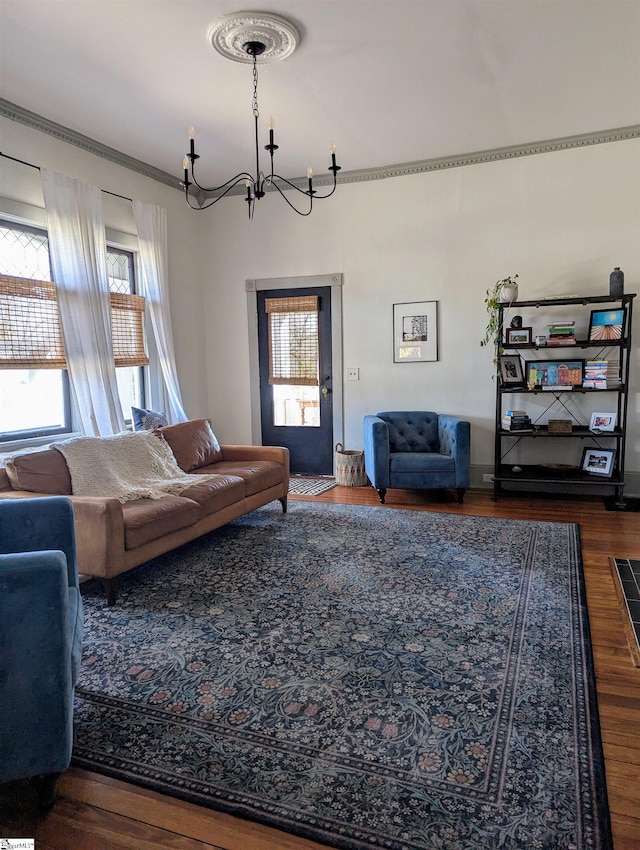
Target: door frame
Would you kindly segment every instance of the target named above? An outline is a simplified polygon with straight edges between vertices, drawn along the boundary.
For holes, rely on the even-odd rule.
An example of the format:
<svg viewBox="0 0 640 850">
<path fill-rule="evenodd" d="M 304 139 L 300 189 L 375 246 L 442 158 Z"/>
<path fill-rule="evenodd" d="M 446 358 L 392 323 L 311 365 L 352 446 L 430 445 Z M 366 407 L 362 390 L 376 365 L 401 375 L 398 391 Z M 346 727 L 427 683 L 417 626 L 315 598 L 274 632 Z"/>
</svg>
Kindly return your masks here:
<svg viewBox="0 0 640 850">
<path fill-rule="evenodd" d="M 343 277 L 341 273 L 332 274 L 260 279 L 249 279 L 245 281 L 249 343 L 250 398 L 252 444 L 262 445 L 262 430 L 259 373 L 257 291 L 302 288 L 331 287 L 332 368 L 333 416 L 333 443 L 344 443 L 344 417 L 342 319 L 342 295 Z"/>
</svg>

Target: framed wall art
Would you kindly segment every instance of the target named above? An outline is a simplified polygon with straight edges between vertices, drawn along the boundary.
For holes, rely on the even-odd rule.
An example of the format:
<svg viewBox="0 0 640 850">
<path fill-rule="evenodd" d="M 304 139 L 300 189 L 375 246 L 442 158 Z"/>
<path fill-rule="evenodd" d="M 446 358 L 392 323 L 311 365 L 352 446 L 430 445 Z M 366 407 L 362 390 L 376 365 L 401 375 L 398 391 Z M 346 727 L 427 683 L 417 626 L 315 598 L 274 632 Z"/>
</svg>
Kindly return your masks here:
<svg viewBox="0 0 640 850">
<path fill-rule="evenodd" d="M 553 360 L 551 361 L 527 361 L 525 365 L 526 373 L 526 383 L 530 388 L 552 386 L 572 388 L 574 386 L 581 386 L 583 380 L 584 366 L 584 360 Z"/>
<path fill-rule="evenodd" d="M 605 477 L 611 477 L 613 473 L 613 467 L 616 451 L 613 449 L 591 448 L 584 448 L 581 469 L 589 474 L 598 475 Z"/>
<path fill-rule="evenodd" d="M 503 385 L 509 387 L 518 387 L 524 385 L 524 376 L 522 366 L 522 362 L 519 355 L 502 355 L 499 359 L 499 368 L 500 378 Z"/>
<path fill-rule="evenodd" d="M 625 312 L 624 307 L 620 309 L 606 310 L 595 310 L 591 311 L 588 340 L 593 341 L 621 340 L 623 332 Z"/>
<path fill-rule="evenodd" d="M 589 429 L 598 432 L 613 432 L 615 429 L 617 417 L 616 412 L 592 412 L 590 420 Z"/>
<path fill-rule="evenodd" d="M 532 327 L 512 327 L 505 330 L 505 343 L 508 346 L 523 345 L 530 345 L 532 342 Z"/>
<path fill-rule="evenodd" d="M 431 301 L 393 304 L 393 311 L 394 362 L 399 363 L 433 361 L 438 359 L 437 301 Z"/>
</svg>

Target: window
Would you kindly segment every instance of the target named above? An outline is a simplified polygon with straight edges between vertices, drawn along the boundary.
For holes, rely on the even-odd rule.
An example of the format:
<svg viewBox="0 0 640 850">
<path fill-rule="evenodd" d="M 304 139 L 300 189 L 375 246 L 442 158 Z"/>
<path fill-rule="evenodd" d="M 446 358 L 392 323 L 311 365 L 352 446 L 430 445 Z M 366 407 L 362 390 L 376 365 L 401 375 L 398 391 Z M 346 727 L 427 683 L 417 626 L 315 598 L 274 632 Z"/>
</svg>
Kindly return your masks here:
<svg viewBox="0 0 640 850">
<path fill-rule="evenodd" d="M 12 284 L 6 283 L 0 295 L 0 357 L 9 364 L 0 371 L 0 441 L 68 433 L 71 429 L 70 394 L 67 372 L 60 360 L 59 351 L 50 358 L 57 338 L 61 342 L 55 293 L 51 280 L 47 233 L 43 230 L 0 221 L 0 274 L 12 276 Z M 29 290 L 17 291 L 19 279 L 29 280 Z M 42 369 L 42 359 L 50 359 L 53 365 Z M 19 361 L 25 361 L 25 368 L 15 368 Z M 37 287 L 37 281 L 43 281 L 43 286 Z"/>
<path fill-rule="evenodd" d="M 269 383 L 272 387 L 273 401 L 273 426 L 319 426 L 319 351 L 318 328 L 318 297 L 315 295 L 265 298 L 265 310 L 268 315 L 269 349 Z"/>
<path fill-rule="evenodd" d="M 0 442 L 69 433 L 72 429 L 70 388 L 60 330 L 55 287 L 51 280 L 47 234 L 45 230 L 0 220 L 0 311 Z M 144 298 L 135 294 L 135 266 L 133 253 L 109 247 L 107 261 L 111 296 L 112 328 L 118 390 L 125 418 L 129 421 L 131 406 L 144 407 L 144 388 L 143 367 L 148 362 L 144 348 Z"/>
<path fill-rule="evenodd" d="M 142 367 L 148 363 L 144 347 L 144 298 L 135 294 L 134 256 L 132 252 L 108 247 L 107 264 L 111 296 L 112 332 L 118 392 L 126 423 L 131 422 L 131 407 L 144 408 L 144 371 Z"/>
</svg>

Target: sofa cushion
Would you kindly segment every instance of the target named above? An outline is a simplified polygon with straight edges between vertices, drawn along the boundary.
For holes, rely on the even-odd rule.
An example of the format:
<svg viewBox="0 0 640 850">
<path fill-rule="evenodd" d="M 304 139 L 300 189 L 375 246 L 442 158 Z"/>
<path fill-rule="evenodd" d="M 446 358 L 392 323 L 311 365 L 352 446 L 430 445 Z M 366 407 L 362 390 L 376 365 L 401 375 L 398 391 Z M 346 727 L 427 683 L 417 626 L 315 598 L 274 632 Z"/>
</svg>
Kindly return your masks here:
<svg viewBox="0 0 640 850">
<path fill-rule="evenodd" d="M 181 493 L 181 497 L 190 499 L 200 505 L 201 516 L 208 516 L 230 505 L 242 500 L 245 495 L 245 483 L 243 479 L 236 476 L 216 474 L 203 481 L 188 488 Z"/>
<path fill-rule="evenodd" d="M 72 491 L 70 474 L 65 460 L 62 454 L 54 448 L 42 451 L 24 454 L 6 460 L 6 472 L 13 488 L 17 490 L 58 495 L 70 495 Z"/>
<path fill-rule="evenodd" d="M 213 473 L 243 478 L 245 489 L 244 496 L 250 496 L 268 489 L 283 482 L 285 473 L 283 465 L 272 461 L 220 461 L 212 465 L 196 470 L 197 473 Z"/>
<path fill-rule="evenodd" d="M 200 509 L 197 503 L 181 496 L 168 495 L 160 499 L 140 499 L 123 503 L 122 508 L 125 536 L 125 549 L 131 550 L 178 530 L 194 524 L 200 518 Z"/>
<path fill-rule="evenodd" d="M 207 420 L 199 419 L 168 426 L 160 429 L 156 432 L 163 437 L 169 445 L 179 466 L 184 472 L 188 473 L 200 467 L 214 463 L 223 458 L 220 446 Z"/>
</svg>

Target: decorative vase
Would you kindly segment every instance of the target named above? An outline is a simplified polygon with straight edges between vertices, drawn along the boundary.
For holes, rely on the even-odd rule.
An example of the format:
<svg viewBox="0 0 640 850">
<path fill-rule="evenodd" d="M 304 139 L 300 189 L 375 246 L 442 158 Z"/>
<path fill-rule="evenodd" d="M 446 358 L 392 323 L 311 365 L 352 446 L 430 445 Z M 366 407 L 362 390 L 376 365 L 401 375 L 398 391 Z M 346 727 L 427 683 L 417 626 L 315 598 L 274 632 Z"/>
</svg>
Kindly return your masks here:
<svg viewBox="0 0 640 850">
<path fill-rule="evenodd" d="M 517 300 L 518 296 L 518 284 L 514 282 L 514 283 L 503 284 L 498 295 L 498 302 L 510 304 Z"/>
<path fill-rule="evenodd" d="M 624 272 L 619 267 L 615 267 L 610 276 L 610 296 L 614 298 L 618 298 L 622 296 L 624 291 Z"/>
</svg>

